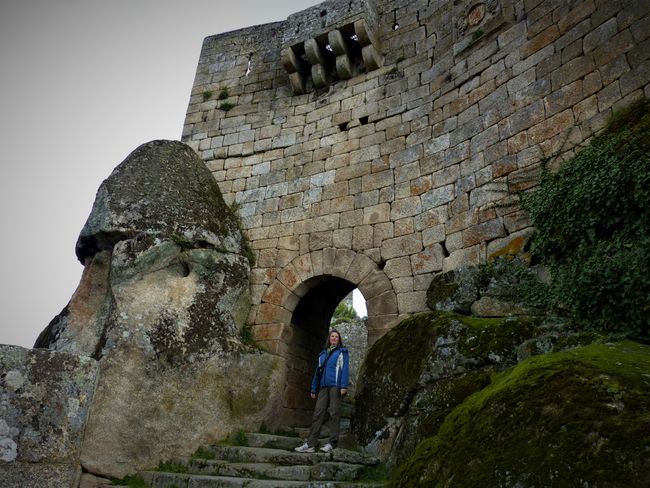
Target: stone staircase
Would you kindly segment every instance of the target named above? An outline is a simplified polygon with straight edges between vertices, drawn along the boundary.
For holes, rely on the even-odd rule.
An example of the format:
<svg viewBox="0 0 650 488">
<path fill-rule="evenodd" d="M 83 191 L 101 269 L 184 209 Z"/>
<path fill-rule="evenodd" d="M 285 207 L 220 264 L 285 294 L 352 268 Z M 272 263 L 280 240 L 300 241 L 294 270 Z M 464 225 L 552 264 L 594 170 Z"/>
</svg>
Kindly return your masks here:
<svg viewBox="0 0 650 488">
<path fill-rule="evenodd" d="M 201 450 L 202 456 L 175 460 L 171 464 L 173 470 L 182 472 L 148 471 L 140 473 L 146 484 L 154 488 L 240 488 L 273 488 L 277 487 L 324 488 L 371 488 L 385 486 L 382 481 L 361 481 L 379 464 L 377 459 L 353 450 L 338 448 L 329 453 L 297 453 L 293 449 L 300 445 L 306 436 L 306 429 L 295 429 L 290 436 L 259 433 L 245 433 L 245 445 L 234 446 L 228 445 L 215 445 Z"/>
</svg>

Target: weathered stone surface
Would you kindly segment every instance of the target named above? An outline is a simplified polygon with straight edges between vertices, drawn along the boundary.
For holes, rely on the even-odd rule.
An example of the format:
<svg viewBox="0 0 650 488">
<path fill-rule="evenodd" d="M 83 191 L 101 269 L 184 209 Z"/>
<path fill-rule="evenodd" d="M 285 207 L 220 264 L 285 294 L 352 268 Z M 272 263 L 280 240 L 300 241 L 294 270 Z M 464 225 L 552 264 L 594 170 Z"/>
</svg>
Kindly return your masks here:
<svg viewBox="0 0 650 488">
<path fill-rule="evenodd" d="M 96 386 L 99 370 L 97 362 L 90 358 L 65 353 L 3 345 L 0 349 L 0 471 L 0 487 L 32 486 L 47 487 L 77 486 L 81 472 L 80 454 L 83 435 Z"/>
<path fill-rule="evenodd" d="M 392 467 L 406 459 L 420 441 L 435 434 L 448 414 L 467 397 L 488 385 L 492 372 L 507 368 L 532 355 L 562 349 L 593 340 L 590 336 L 576 335 L 564 322 L 554 319 L 524 317 L 496 319 L 483 319 L 439 312 L 417 315 L 400 323 L 372 346 L 364 363 L 356 403 L 364 406 L 356 410 L 352 424 L 353 430 L 369 452 L 377 454 Z"/>
<path fill-rule="evenodd" d="M 439 431 L 419 445 L 413 456 L 394 475 L 400 486 L 436 486 L 463 487 L 481 484 L 488 486 L 549 486 L 561 479 L 563 484 L 574 486 L 646 486 L 650 480 L 650 460 L 646 454 L 648 435 L 646 406 L 650 399 L 647 372 L 650 367 L 650 347 L 629 341 L 610 344 L 593 344 L 572 350 L 533 357 L 495 379 L 478 395 L 473 396 L 448 415 Z"/>
<path fill-rule="evenodd" d="M 480 272 L 477 267 L 463 267 L 435 276 L 427 291 L 427 305 L 430 309 L 444 311 L 468 314 L 471 310 L 471 305 L 479 298 Z"/>
<path fill-rule="evenodd" d="M 471 314 L 482 317 L 501 317 L 511 315 L 533 315 L 540 312 L 530 305 L 526 304 L 519 287 L 523 281 L 523 276 L 527 275 L 531 279 L 537 279 L 534 270 L 528 269 L 528 264 L 519 258 L 515 258 L 511 256 L 494 260 L 489 267 L 476 267 L 458 268 L 434 277 L 427 291 L 427 306 L 433 310 L 447 311 L 466 314 Z"/>
<path fill-rule="evenodd" d="M 233 429 L 260 423 L 270 407 L 282 367 L 279 359 L 242 344 L 240 332 L 249 313 L 249 263 L 240 253 L 241 235 L 230 210 L 226 207 L 215 185 L 206 180 L 201 163 L 187 146 L 173 142 L 156 141 L 139 147 L 103 184 L 77 247 L 86 265 L 82 282 L 65 311 L 50 324 L 38 340 L 37 346 L 91 356 L 99 361 L 101 373 L 90 418 L 87 424 L 81 456 L 84 467 L 93 474 L 117 476 L 155 465 L 162 459 L 191 454 L 199 444 L 225 437 Z M 171 183 L 160 177 L 160 168 L 171 173 Z"/>
<path fill-rule="evenodd" d="M 187 146 L 179 142 L 159 140 L 144 144 L 131 153 L 100 186 L 92 211 L 77 241 L 76 252 L 79 260 L 83 263 L 99 251 L 111 249 L 116 242 L 145 235 L 153 237 L 174 235 L 181 239 L 194 242 L 204 242 L 213 247 L 233 252 L 241 252 L 241 240 L 233 214 L 227 210 L 217 184 L 201 159 Z"/>
</svg>

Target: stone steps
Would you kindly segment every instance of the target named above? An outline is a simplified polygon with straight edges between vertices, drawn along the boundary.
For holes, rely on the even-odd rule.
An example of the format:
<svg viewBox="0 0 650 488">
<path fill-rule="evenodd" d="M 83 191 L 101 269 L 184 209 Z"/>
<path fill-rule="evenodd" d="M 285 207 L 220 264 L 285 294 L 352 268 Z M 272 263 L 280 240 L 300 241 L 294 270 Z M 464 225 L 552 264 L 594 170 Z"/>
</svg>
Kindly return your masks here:
<svg viewBox="0 0 650 488">
<path fill-rule="evenodd" d="M 173 462 L 182 472 L 175 473 L 154 471 L 145 471 L 140 473 L 147 485 L 153 488 L 201 488 L 232 487 L 255 488 L 288 487 L 334 488 L 357 487 L 371 488 L 384 486 L 382 482 L 354 482 L 359 478 L 366 467 L 378 465 L 377 459 L 352 450 L 338 448 L 328 453 L 298 453 L 292 450 L 303 442 L 299 437 L 294 437 L 257 433 L 246 433 L 247 446 L 235 446 L 217 445 L 208 447 L 203 450 L 214 455 L 214 459 L 178 459 Z"/>
</svg>

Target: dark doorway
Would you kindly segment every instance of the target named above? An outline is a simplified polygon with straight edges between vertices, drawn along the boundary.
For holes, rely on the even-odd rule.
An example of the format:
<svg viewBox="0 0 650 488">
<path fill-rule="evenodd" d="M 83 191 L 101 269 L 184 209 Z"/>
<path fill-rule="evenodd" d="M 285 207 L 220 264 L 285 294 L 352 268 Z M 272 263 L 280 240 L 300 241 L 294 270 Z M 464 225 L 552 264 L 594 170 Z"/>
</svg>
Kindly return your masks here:
<svg viewBox="0 0 650 488">
<path fill-rule="evenodd" d="M 336 307 L 356 286 L 341 278 L 330 276 L 321 276 L 311 278 L 304 283 L 310 290 L 303 296 L 293 312 L 292 321 L 292 334 L 287 361 L 287 380 L 285 400 L 285 407 L 295 412 L 293 416 L 296 425 L 307 425 L 312 417 L 313 403 L 309 396 L 309 388 L 316 364 L 317 355 L 325 343 L 329 329 L 330 321 Z"/>
</svg>

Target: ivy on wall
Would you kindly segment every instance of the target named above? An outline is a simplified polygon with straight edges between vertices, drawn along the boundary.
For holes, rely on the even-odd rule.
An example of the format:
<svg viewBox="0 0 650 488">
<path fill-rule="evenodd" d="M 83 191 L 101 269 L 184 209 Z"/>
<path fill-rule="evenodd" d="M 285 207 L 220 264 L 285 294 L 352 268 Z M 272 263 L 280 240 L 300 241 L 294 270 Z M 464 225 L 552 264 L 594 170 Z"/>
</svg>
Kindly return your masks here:
<svg viewBox="0 0 650 488">
<path fill-rule="evenodd" d="M 602 133 L 593 139 L 587 148 L 562 166 L 558 172 L 552 174 L 545 165 L 540 185 L 533 192 L 522 196 L 523 207 L 528 211 L 536 231 L 533 242 L 533 254 L 551 269 L 552 279 L 548 292 L 551 303 L 566 309 L 588 328 L 628 336 L 649 343 L 650 299 L 650 100 L 644 99 L 614 115 Z"/>
</svg>

